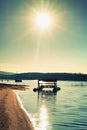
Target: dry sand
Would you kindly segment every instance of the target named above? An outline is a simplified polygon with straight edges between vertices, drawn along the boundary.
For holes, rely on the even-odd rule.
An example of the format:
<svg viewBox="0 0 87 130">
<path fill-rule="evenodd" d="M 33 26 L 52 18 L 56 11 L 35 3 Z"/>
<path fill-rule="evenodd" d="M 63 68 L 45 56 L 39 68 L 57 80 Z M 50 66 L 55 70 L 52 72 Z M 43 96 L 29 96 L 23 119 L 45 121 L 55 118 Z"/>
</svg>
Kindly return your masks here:
<svg viewBox="0 0 87 130">
<path fill-rule="evenodd" d="M 0 130 L 34 130 L 32 123 L 26 113 L 20 106 L 20 104 L 17 98 L 15 93 L 14 93 L 12 89 L 0 89 Z"/>
</svg>

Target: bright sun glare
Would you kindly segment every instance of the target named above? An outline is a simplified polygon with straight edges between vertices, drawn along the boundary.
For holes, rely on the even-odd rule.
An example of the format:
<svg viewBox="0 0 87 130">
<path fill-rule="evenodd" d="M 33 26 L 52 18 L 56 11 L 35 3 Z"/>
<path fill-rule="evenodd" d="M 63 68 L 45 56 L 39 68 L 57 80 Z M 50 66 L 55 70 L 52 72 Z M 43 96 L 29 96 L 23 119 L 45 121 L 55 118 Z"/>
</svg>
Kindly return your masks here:
<svg viewBox="0 0 87 130">
<path fill-rule="evenodd" d="M 49 27 L 52 21 L 51 16 L 49 14 L 45 13 L 38 13 L 35 20 L 37 21 L 35 21 L 37 26 L 42 29 L 45 29 Z"/>
</svg>

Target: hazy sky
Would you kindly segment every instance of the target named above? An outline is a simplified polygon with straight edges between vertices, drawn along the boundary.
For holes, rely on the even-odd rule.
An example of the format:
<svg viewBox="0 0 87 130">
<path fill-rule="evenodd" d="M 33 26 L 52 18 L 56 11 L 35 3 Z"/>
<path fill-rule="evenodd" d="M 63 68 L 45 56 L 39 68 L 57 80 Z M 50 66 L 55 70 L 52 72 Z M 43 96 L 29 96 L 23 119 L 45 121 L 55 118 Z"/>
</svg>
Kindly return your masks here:
<svg viewBox="0 0 87 130">
<path fill-rule="evenodd" d="M 0 70 L 18 72 L 51 72 L 62 72 L 83 73 L 87 73 L 87 0 L 0 0 Z M 34 13 L 40 9 L 42 6 L 43 10 L 47 10 L 48 11 L 52 14 L 55 19 L 53 26 L 43 32 L 42 32 L 37 28 L 35 28 L 34 21 L 33 22 Z"/>
</svg>

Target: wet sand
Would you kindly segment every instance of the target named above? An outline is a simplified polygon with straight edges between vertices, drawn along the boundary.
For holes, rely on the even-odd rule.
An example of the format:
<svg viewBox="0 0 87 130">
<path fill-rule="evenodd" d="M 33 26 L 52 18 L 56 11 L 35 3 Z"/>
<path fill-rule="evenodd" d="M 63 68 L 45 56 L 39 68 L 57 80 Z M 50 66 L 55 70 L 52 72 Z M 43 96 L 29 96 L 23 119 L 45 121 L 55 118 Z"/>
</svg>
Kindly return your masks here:
<svg viewBox="0 0 87 130">
<path fill-rule="evenodd" d="M 12 89 L 5 88 L 7 89 L 0 89 L 0 130 L 34 130 L 34 128 L 31 121 L 30 120 L 27 114 L 26 113 L 21 107 L 16 95 Z"/>
</svg>

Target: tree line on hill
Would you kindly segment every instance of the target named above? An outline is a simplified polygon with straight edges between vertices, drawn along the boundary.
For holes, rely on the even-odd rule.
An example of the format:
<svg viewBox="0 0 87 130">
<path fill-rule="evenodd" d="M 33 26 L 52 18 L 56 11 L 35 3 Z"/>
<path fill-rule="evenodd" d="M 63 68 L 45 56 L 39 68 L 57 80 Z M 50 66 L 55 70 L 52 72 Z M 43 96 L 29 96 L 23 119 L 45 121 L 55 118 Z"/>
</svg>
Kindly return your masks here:
<svg viewBox="0 0 87 130">
<path fill-rule="evenodd" d="M 7 73 L 1 74 L 0 75 L 0 79 L 13 80 L 19 79 L 22 80 L 52 80 L 67 81 L 87 81 L 87 74 L 73 73 L 35 73 L 31 72 L 33 73 L 22 73 L 18 74 L 10 73 L 12 74 L 9 73 L 5 74 Z"/>
</svg>

